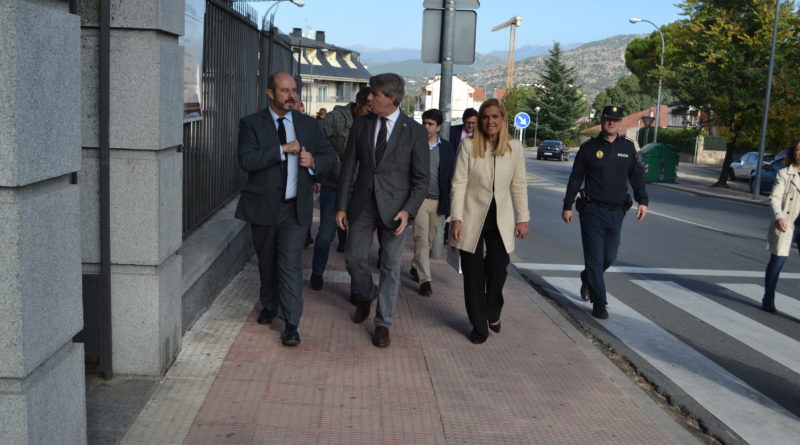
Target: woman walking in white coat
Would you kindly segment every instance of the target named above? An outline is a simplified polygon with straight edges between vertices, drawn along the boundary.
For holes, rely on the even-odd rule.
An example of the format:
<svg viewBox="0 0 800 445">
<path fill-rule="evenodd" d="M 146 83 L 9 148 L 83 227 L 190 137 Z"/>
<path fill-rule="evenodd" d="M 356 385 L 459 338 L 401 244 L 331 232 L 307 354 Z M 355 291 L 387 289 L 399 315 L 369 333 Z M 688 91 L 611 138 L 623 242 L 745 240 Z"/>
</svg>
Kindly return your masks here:
<svg viewBox="0 0 800 445">
<path fill-rule="evenodd" d="M 523 148 L 519 142 L 509 137 L 506 109 L 495 99 L 489 99 L 481 105 L 478 118 L 478 127 L 473 137 L 462 140 L 458 152 L 451 193 L 451 243 L 460 250 L 461 264 L 463 275 L 466 309 L 473 329 L 468 338 L 475 344 L 484 343 L 488 337 L 488 329 L 500 333 L 500 318 L 503 301 L 502 289 L 507 275 L 506 268 L 509 263 L 509 255 L 514 249 L 514 237 L 524 238 L 527 234 L 530 216 L 528 208 L 527 185 Z"/>
<path fill-rule="evenodd" d="M 774 219 L 768 233 L 768 245 L 770 252 L 770 260 L 767 266 L 765 276 L 765 292 L 762 302 L 762 310 L 772 313 L 776 312 L 774 300 L 775 290 L 779 275 L 793 243 L 797 240 L 800 210 L 800 138 L 793 140 L 788 148 L 786 157 L 787 167 L 778 171 L 770 198 L 770 204 Z M 800 251 L 800 242 L 797 247 Z"/>
</svg>

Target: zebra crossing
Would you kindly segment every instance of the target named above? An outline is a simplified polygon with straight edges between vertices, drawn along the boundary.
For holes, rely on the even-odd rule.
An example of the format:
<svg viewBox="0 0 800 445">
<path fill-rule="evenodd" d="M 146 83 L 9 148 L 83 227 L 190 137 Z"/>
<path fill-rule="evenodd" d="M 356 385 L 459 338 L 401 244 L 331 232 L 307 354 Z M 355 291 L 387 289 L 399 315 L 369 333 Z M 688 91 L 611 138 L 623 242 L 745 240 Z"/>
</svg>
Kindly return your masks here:
<svg viewBox="0 0 800 445">
<path fill-rule="evenodd" d="M 613 295 L 607 294 L 611 316 L 608 320 L 596 320 L 600 325 L 675 384 L 710 413 L 750 444 L 796 443 L 800 434 L 800 418 L 707 356 L 710 351 L 699 350 L 658 324 L 661 320 L 656 316 L 647 316 Z M 800 376 L 800 341 L 784 334 L 761 322 L 736 311 L 678 283 L 681 275 L 699 276 L 704 272 L 681 269 L 657 269 L 646 271 L 642 268 L 623 268 L 607 272 L 649 274 L 655 279 L 633 279 L 629 280 L 640 293 L 656 297 L 700 322 L 737 341 Z M 554 265 L 517 263 L 519 269 L 534 270 L 573 306 L 587 312 L 591 312 L 591 304 L 582 300 L 579 295 L 581 280 L 575 276 L 549 276 L 551 272 L 580 271 L 582 266 L 575 265 Z M 759 304 L 764 291 L 763 286 L 749 283 L 736 283 L 724 278 L 734 276 L 742 279 L 742 271 L 713 271 L 703 271 L 715 281 L 714 285 Z M 786 295 L 776 294 L 780 312 L 800 320 L 800 301 Z M 763 272 L 753 271 L 744 275 L 763 279 Z M 799 277 L 783 277 L 792 280 Z"/>
</svg>

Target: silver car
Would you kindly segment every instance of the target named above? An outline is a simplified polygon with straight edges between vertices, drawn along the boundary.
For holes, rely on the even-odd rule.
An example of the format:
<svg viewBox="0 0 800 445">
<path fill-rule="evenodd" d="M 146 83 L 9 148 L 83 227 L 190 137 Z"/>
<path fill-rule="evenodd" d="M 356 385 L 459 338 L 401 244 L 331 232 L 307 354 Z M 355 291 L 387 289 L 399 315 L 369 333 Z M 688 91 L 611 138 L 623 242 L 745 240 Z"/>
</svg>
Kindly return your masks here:
<svg viewBox="0 0 800 445">
<path fill-rule="evenodd" d="M 734 180 L 739 179 L 748 181 L 754 171 L 755 173 L 759 152 L 747 152 L 739 160 L 731 163 L 729 173 L 729 179 Z M 765 166 L 769 164 L 769 162 L 773 160 L 775 156 L 774 154 L 765 154 L 763 160 L 763 165 Z"/>
</svg>

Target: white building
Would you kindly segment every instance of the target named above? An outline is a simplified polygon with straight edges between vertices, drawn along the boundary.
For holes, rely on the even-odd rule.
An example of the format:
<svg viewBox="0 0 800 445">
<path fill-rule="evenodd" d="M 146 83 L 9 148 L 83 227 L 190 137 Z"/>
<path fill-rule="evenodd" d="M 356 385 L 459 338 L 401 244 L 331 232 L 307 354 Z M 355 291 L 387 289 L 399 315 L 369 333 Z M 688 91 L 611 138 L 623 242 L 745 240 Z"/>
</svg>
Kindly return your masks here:
<svg viewBox="0 0 800 445">
<path fill-rule="evenodd" d="M 472 87 L 459 77 L 454 75 L 452 79 L 451 116 L 451 121 L 459 121 L 464 111 L 468 108 L 473 108 L 478 109 L 483 101 L 483 89 Z M 417 107 L 422 111 L 433 108 L 439 108 L 441 81 L 441 77 L 437 75 L 434 79 L 422 87 Z"/>
</svg>

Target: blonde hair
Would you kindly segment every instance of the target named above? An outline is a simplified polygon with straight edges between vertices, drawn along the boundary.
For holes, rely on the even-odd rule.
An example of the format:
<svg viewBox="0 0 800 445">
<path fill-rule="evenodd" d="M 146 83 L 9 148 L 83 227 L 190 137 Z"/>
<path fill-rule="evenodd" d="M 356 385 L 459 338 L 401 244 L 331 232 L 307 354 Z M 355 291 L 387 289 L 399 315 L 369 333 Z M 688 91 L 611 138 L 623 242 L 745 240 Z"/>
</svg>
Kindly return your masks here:
<svg viewBox="0 0 800 445">
<path fill-rule="evenodd" d="M 483 127 L 483 116 L 486 109 L 490 107 L 497 107 L 501 114 L 504 126 L 500 129 L 497 147 L 493 147 L 493 153 L 497 156 L 502 156 L 511 151 L 510 139 L 507 128 L 508 127 L 507 112 L 501 102 L 495 98 L 491 98 L 482 103 L 479 110 L 478 117 L 478 124 L 473 136 L 473 156 L 484 158 L 489 142 L 488 137 L 485 133 Z"/>
</svg>

